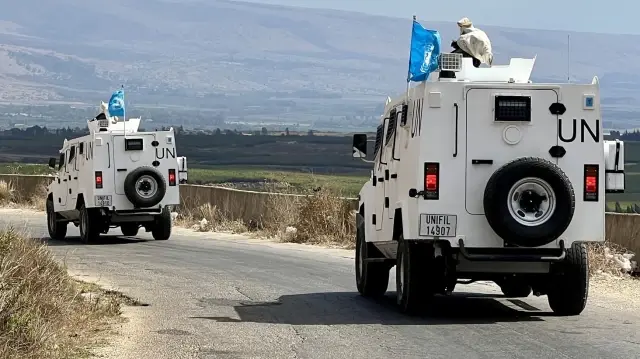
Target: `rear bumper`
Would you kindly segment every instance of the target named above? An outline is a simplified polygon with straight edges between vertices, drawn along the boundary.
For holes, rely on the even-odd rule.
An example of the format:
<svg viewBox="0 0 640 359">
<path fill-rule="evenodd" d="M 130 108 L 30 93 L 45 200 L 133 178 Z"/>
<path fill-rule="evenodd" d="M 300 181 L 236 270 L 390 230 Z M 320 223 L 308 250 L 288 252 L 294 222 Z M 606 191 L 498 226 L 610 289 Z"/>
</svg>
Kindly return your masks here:
<svg viewBox="0 0 640 359">
<path fill-rule="evenodd" d="M 162 210 L 161 208 L 145 208 L 141 209 L 137 209 L 115 210 L 111 210 L 107 211 L 109 214 L 121 216 L 125 216 L 148 215 L 152 215 L 159 214 L 163 211 Z"/>
<path fill-rule="evenodd" d="M 136 209 L 114 210 L 110 210 L 102 207 L 103 214 L 109 218 L 110 223 L 115 224 L 119 223 L 132 222 L 145 222 L 152 221 L 154 218 L 162 213 L 162 207 L 157 207 L 153 208 Z"/>
<path fill-rule="evenodd" d="M 458 244 L 460 254 L 469 261 L 516 262 L 558 262 L 563 261 L 566 255 L 565 241 L 559 239 L 559 248 L 532 248 L 514 247 L 492 248 L 466 248 L 463 239 L 459 239 Z"/>
</svg>

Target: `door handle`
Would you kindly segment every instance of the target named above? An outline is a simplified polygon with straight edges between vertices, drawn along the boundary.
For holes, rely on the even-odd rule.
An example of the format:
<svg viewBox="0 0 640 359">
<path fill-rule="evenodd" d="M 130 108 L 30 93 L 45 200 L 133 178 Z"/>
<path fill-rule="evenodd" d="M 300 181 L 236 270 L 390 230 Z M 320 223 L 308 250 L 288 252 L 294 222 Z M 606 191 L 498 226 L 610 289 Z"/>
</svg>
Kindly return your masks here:
<svg viewBox="0 0 640 359">
<path fill-rule="evenodd" d="M 472 164 L 489 164 L 489 165 L 493 164 L 493 160 L 489 159 L 473 159 L 472 162 Z"/>
</svg>

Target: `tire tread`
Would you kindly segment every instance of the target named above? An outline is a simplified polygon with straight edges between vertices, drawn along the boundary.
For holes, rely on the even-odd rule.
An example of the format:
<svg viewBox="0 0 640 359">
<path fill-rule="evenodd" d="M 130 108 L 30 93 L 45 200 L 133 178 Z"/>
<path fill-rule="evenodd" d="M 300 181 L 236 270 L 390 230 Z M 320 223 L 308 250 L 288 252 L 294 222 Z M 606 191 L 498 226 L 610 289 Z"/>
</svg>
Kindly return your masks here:
<svg viewBox="0 0 640 359">
<path fill-rule="evenodd" d="M 170 238 L 172 231 L 172 224 L 171 213 L 168 207 L 164 207 L 160 215 L 156 219 L 152 231 L 152 237 L 156 240 L 167 240 Z"/>
<path fill-rule="evenodd" d="M 359 256 L 364 256 L 363 260 L 369 258 L 370 245 L 366 242 L 363 225 L 363 223 L 357 227 L 356 234 L 356 254 L 355 259 L 356 281 L 357 289 L 362 296 L 369 297 L 379 297 L 383 295 L 387 292 L 389 283 L 390 267 L 385 263 L 368 262 L 363 261 L 362 278 L 359 278 L 358 269 L 358 262 Z M 364 243 L 365 253 L 362 253 L 360 245 L 362 240 Z"/>
<path fill-rule="evenodd" d="M 553 286 L 548 294 L 548 301 L 550 306 L 554 313 L 563 316 L 570 316 L 579 315 L 585 308 L 588 300 L 589 284 L 589 272 L 588 253 L 585 243 L 575 243 L 572 247 L 567 250 L 567 254 L 564 262 L 560 264 L 560 273 L 554 273 Z"/>
</svg>

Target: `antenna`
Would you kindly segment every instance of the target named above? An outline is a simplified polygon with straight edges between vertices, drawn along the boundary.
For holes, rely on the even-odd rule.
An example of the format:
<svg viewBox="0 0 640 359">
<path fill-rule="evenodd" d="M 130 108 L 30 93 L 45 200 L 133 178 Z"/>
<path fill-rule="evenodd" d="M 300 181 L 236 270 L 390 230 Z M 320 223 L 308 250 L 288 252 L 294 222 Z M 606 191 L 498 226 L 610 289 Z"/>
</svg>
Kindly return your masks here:
<svg viewBox="0 0 640 359">
<path fill-rule="evenodd" d="M 567 82 L 570 83 L 570 34 L 567 34 Z"/>
</svg>

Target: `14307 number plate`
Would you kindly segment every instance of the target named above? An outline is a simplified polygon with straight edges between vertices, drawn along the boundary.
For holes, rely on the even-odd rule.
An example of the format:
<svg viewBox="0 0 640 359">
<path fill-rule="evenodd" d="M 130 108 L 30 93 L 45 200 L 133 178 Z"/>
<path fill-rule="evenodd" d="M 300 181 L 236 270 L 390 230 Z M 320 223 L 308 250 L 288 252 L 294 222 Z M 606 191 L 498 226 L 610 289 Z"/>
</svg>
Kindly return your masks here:
<svg viewBox="0 0 640 359">
<path fill-rule="evenodd" d="M 420 214 L 419 231 L 419 236 L 445 237 L 455 237 L 457 228 L 457 215 L 435 214 Z"/>
<path fill-rule="evenodd" d="M 96 207 L 108 207 L 112 206 L 112 196 L 110 195 L 95 195 L 94 199 L 94 203 Z"/>
</svg>

